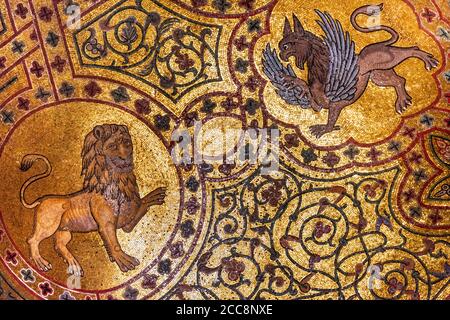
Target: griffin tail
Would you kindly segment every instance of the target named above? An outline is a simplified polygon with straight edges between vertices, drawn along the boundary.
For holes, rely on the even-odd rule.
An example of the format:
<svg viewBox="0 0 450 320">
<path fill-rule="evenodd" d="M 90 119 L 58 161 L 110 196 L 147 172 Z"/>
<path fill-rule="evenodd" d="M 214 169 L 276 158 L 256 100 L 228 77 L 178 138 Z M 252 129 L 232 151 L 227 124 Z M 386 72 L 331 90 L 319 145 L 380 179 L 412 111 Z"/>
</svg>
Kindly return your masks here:
<svg viewBox="0 0 450 320">
<path fill-rule="evenodd" d="M 28 186 L 34 182 L 49 176 L 52 171 L 52 167 L 49 161 L 45 156 L 36 154 L 30 154 L 23 157 L 22 162 L 21 160 L 20 170 L 24 172 L 30 169 L 36 161 L 41 160 L 45 163 L 47 168 L 45 172 L 31 177 L 26 181 L 25 181 L 20 190 L 20 200 L 24 207 L 28 209 L 34 208 L 40 204 L 39 199 L 30 204 L 25 201 L 25 192 Z"/>
<path fill-rule="evenodd" d="M 361 27 L 356 21 L 357 15 L 363 14 L 369 16 L 375 16 L 379 15 L 383 9 L 383 4 L 381 4 L 376 6 L 368 5 L 363 6 L 357 9 L 352 13 L 351 18 L 351 23 L 355 29 L 361 32 L 366 33 L 383 30 L 391 34 L 391 38 L 387 40 L 379 43 L 388 46 L 393 44 L 398 41 L 399 37 L 398 33 L 392 28 L 387 26 L 381 25 L 375 25 L 372 27 Z"/>
</svg>

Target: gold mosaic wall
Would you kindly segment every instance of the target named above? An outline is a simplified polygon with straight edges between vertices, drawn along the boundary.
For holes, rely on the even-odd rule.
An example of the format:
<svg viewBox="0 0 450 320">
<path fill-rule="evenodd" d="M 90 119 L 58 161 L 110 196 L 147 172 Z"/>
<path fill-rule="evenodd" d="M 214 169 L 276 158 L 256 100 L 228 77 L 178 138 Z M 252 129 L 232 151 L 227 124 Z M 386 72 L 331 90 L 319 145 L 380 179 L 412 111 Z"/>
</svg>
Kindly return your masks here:
<svg viewBox="0 0 450 320">
<path fill-rule="evenodd" d="M 409 299 L 432 300 L 450 299 L 450 134 L 450 66 L 450 8 L 447 0 L 385 0 L 382 6 L 365 1 L 275 0 L 100 0 L 86 1 L 0 0 L 0 299 Z"/>
</svg>

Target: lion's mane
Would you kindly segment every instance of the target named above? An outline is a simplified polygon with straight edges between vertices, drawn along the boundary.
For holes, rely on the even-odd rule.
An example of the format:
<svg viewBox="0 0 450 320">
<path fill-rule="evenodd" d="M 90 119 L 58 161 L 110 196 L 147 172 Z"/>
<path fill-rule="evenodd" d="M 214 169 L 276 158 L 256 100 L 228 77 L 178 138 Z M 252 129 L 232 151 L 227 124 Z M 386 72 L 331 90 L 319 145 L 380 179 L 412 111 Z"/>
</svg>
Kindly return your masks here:
<svg viewBox="0 0 450 320">
<path fill-rule="evenodd" d="M 103 124 L 95 127 L 91 132 L 86 135 L 81 155 L 82 157 L 82 170 L 81 174 L 84 178 L 83 188 L 90 192 L 94 191 L 100 193 L 110 200 L 117 200 L 120 202 L 127 200 L 139 199 L 139 190 L 136 182 L 136 178 L 132 170 L 129 172 L 115 172 L 108 167 L 105 155 L 103 153 L 103 143 L 114 134 L 121 133 L 129 135 L 127 126 L 112 124 Z"/>
</svg>

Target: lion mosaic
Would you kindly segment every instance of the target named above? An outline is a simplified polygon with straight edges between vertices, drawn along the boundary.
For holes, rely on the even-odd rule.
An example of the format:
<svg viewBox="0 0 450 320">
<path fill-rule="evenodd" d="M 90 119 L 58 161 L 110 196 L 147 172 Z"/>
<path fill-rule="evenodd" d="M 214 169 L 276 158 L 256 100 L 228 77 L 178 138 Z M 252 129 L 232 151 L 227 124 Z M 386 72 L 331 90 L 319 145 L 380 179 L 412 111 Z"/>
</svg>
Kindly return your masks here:
<svg viewBox="0 0 450 320">
<path fill-rule="evenodd" d="M 79 276 L 83 276 L 83 270 L 78 261 L 66 247 L 71 240 L 73 232 L 83 233 L 94 232 L 99 232 L 111 261 L 116 263 L 123 273 L 134 269 L 139 265 L 139 261 L 122 250 L 117 237 L 117 229 L 121 229 L 126 232 L 131 232 L 151 206 L 163 204 L 166 194 L 166 187 L 159 187 L 142 198 L 139 194 L 139 190 L 133 170 L 133 145 L 128 129 L 125 125 L 109 124 L 103 124 L 95 127 L 85 138 L 81 154 L 82 160 L 82 175 L 84 179 L 83 187 L 80 191 L 66 195 L 46 195 L 29 204 L 25 199 L 25 191 L 33 183 L 50 175 L 53 169 L 50 162 L 44 155 L 32 154 L 26 155 L 22 160 L 20 169 L 25 172 L 32 167 L 35 162 L 42 161 L 46 164 L 46 172 L 30 177 L 22 186 L 20 192 L 20 200 L 26 208 L 35 210 L 33 235 L 28 240 L 32 260 L 41 271 L 49 271 L 53 266 L 40 255 L 39 244 L 45 239 L 54 236 L 55 240 L 55 248 L 68 265 L 68 273 Z"/>
</svg>

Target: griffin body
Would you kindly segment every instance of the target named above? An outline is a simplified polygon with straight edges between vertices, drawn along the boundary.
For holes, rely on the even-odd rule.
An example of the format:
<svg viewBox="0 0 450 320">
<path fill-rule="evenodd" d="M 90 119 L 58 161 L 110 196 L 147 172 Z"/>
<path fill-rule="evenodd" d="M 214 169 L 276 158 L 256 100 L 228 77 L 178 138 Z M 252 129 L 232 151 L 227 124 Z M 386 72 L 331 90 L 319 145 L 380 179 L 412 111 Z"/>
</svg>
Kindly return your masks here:
<svg viewBox="0 0 450 320">
<path fill-rule="evenodd" d="M 363 48 L 358 55 L 355 51 L 355 45 L 348 32 L 344 32 L 341 23 L 333 18 L 326 12 L 315 10 L 321 20 L 316 20 L 324 32 L 324 36 L 320 37 L 304 29 L 299 19 L 294 14 L 293 19 L 293 30 L 288 19 L 285 19 L 283 37 L 279 43 L 280 54 L 278 58 L 277 52 L 268 45 L 263 53 L 263 64 L 264 72 L 276 89 L 277 93 L 289 104 L 298 105 L 303 108 L 311 108 L 316 111 L 328 109 L 328 120 L 326 124 L 320 124 L 309 127 L 311 132 L 317 139 L 329 132 L 341 129 L 336 124 L 342 109 L 358 100 L 364 92 L 370 79 L 375 84 L 382 87 L 394 87 L 397 94 L 395 108 L 398 113 L 402 113 L 412 103 L 412 99 L 405 89 L 406 80 L 395 72 L 394 68 L 405 60 L 411 58 L 417 58 L 423 61 L 427 70 L 434 68 L 438 65 L 438 61 L 430 54 L 415 47 L 397 47 L 393 45 L 399 40 L 398 33 L 390 27 L 381 25 L 371 28 L 361 27 L 356 21 L 357 15 L 364 14 L 369 16 L 378 15 L 382 11 L 383 5 L 377 6 L 364 6 L 357 9 L 351 14 L 351 23 L 356 30 L 365 33 L 377 31 L 385 31 L 391 35 L 390 39 L 369 45 Z M 308 76 L 306 81 L 297 77 L 291 65 L 284 66 L 280 60 L 287 62 L 293 56 L 295 60 L 295 65 L 302 70 L 307 66 L 308 70 Z"/>
</svg>

